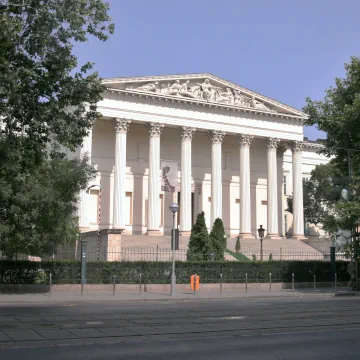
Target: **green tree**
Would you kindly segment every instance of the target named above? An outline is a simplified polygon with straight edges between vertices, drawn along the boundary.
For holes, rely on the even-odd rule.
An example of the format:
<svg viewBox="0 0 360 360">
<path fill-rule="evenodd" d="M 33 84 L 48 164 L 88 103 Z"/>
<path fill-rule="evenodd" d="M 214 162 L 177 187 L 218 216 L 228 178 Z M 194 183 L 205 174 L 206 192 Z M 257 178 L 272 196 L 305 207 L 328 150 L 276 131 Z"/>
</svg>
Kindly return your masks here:
<svg viewBox="0 0 360 360">
<path fill-rule="evenodd" d="M 187 260 L 194 261 L 208 260 L 210 252 L 212 251 L 205 219 L 205 214 L 206 213 L 202 212 L 197 215 L 196 223 L 194 224 L 192 228 L 188 246 L 187 255 Z"/>
<path fill-rule="evenodd" d="M 237 236 L 236 244 L 235 245 L 235 249 L 236 253 L 239 253 L 241 249 L 240 238 L 240 236 Z"/>
<path fill-rule="evenodd" d="M 335 81 L 335 86 L 326 90 L 324 100 L 320 101 L 315 101 L 308 98 L 304 111 L 310 115 L 306 125 L 316 125 L 318 129 L 327 132 L 327 137 L 323 153 L 333 157 L 332 162 L 341 176 L 347 178 L 347 182 L 348 196 L 344 199 L 335 203 L 331 213 L 333 226 L 338 229 L 348 230 L 355 234 L 356 230 L 359 225 L 360 213 L 360 109 L 360 58 L 355 57 L 351 57 L 351 62 L 345 65 L 346 74 L 344 79 L 337 78 Z M 356 254 L 356 261 L 358 262 L 358 236 L 350 245 L 352 248 L 352 254 Z"/>
<path fill-rule="evenodd" d="M 33 255 L 39 255 L 50 250 L 50 244 L 73 241 L 76 237 L 75 224 L 76 220 L 72 216 L 77 191 L 84 188 L 94 172 L 86 162 L 73 162 L 66 160 L 62 149 L 67 148 L 73 151 L 79 146 L 99 115 L 96 109 L 97 102 L 101 99 L 104 88 L 96 72 L 91 73 L 92 63 L 87 63 L 80 66 L 73 52 L 73 47 L 76 42 L 86 42 L 89 34 L 103 41 L 113 32 L 113 25 L 109 23 L 108 6 L 101 0 L 0 0 L 0 211 L 0 250 L 10 253 L 23 252 Z M 54 180 L 49 179 L 50 174 Z"/>
<path fill-rule="evenodd" d="M 223 223 L 221 219 L 217 218 L 214 223 L 211 231 L 209 237 L 211 250 L 214 255 L 212 258 L 215 260 L 223 260 L 224 258 L 224 252 L 226 248 L 227 244 L 227 240 Z"/>
</svg>

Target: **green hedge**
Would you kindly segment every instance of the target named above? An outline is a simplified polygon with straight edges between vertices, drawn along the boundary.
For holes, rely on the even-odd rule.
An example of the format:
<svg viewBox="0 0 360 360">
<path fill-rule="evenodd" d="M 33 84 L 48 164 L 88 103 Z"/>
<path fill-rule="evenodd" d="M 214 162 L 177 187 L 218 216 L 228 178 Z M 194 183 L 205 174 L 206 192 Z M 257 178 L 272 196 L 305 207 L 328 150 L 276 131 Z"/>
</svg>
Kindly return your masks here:
<svg viewBox="0 0 360 360">
<path fill-rule="evenodd" d="M 222 273 L 223 283 L 244 282 L 246 272 L 248 276 L 248 282 L 268 282 L 271 271 L 273 282 L 291 282 L 293 272 L 296 282 L 312 282 L 315 274 L 317 282 L 326 282 L 332 280 L 331 266 L 330 262 L 314 261 L 268 261 L 266 262 L 176 262 L 176 269 L 177 283 L 189 283 L 190 276 L 195 273 L 199 275 L 201 283 L 218 283 Z M 72 261 L 37 262 L 27 261 L 6 261 L 0 261 L 0 284 L 49 284 L 49 273 L 52 272 L 52 284 L 79 284 L 81 277 L 81 262 Z M 141 274 L 143 283 L 164 284 L 170 283 L 171 267 L 171 262 L 150 262 L 140 261 L 136 262 L 87 262 L 87 284 L 107 284 L 112 283 L 114 275 L 118 284 L 131 284 L 138 283 Z M 338 281 L 349 281 L 350 277 L 347 271 L 348 262 L 338 260 L 336 267 Z"/>
</svg>

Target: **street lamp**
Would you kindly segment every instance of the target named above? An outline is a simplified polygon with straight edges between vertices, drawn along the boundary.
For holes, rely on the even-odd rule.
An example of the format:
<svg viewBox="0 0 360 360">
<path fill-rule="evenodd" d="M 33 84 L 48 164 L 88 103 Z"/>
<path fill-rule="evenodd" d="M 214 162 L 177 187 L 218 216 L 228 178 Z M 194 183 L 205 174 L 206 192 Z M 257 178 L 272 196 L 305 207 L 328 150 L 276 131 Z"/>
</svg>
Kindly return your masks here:
<svg viewBox="0 0 360 360">
<path fill-rule="evenodd" d="M 258 228 L 258 232 L 260 239 L 261 243 L 260 254 L 260 259 L 262 262 L 263 258 L 263 242 L 264 234 L 265 230 L 261 224 L 259 230 Z"/>
<path fill-rule="evenodd" d="M 176 211 L 177 213 L 179 209 L 179 205 L 176 203 L 172 203 L 169 207 L 169 208 L 173 214 L 173 222 L 172 241 L 172 265 L 171 284 L 171 296 L 175 296 L 176 292 L 176 284 L 175 265 L 175 217 Z"/>
<path fill-rule="evenodd" d="M 86 191 L 87 194 L 90 194 L 90 190 L 95 187 L 98 187 L 99 189 L 99 193 L 98 210 L 98 221 L 97 240 L 97 261 L 101 260 L 100 259 L 100 228 L 101 210 L 101 185 L 97 184 L 92 184 L 94 185 L 89 186 Z"/>
</svg>

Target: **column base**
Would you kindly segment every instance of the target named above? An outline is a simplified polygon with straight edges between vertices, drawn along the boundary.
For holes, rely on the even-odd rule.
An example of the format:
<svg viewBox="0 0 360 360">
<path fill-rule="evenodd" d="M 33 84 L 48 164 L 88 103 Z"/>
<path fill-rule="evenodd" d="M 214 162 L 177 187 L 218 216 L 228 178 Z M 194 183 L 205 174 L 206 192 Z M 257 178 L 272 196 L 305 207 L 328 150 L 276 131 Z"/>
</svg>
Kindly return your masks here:
<svg viewBox="0 0 360 360">
<path fill-rule="evenodd" d="M 180 236 L 190 236 L 191 232 L 190 230 L 180 230 L 179 233 Z"/>
<path fill-rule="evenodd" d="M 239 233 L 240 240 L 241 239 L 255 239 L 255 237 L 250 233 Z"/>
<path fill-rule="evenodd" d="M 279 240 L 283 239 L 282 237 L 275 233 L 276 234 L 269 234 L 269 232 L 265 238 L 267 240 Z"/>
<path fill-rule="evenodd" d="M 160 229 L 150 229 L 148 228 L 145 235 L 152 236 L 160 236 L 163 234 L 160 231 Z"/>
<path fill-rule="evenodd" d="M 293 240 L 306 240 L 308 239 L 304 236 L 306 235 L 298 234 L 296 235 L 292 235 L 291 238 Z"/>
</svg>

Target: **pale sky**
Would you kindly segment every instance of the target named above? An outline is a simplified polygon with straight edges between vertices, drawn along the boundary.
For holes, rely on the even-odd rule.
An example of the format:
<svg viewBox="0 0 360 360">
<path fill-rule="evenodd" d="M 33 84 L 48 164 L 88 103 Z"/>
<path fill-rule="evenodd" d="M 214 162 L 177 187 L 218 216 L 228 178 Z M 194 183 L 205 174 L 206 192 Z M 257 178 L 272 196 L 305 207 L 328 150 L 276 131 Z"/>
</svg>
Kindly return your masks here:
<svg viewBox="0 0 360 360">
<path fill-rule="evenodd" d="M 304 106 L 307 95 L 316 100 L 323 98 L 325 89 L 334 84 L 335 77 L 344 77 L 344 63 L 349 61 L 350 56 L 359 56 L 360 22 L 360 0 L 192 0 L 111 0 L 111 13 L 116 29 L 115 34 L 105 43 L 93 40 L 86 44 L 76 45 L 76 52 L 81 63 L 92 60 L 101 77 L 117 77 L 149 75 L 158 75 L 208 72 L 300 109 Z M 305 135 L 312 139 L 326 136 L 314 128 L 305 128 Z"/>
</svg>

